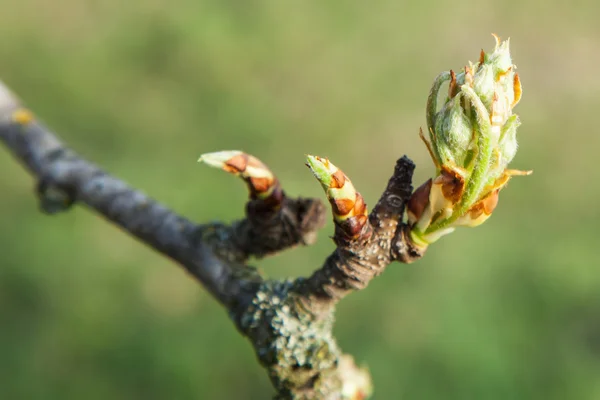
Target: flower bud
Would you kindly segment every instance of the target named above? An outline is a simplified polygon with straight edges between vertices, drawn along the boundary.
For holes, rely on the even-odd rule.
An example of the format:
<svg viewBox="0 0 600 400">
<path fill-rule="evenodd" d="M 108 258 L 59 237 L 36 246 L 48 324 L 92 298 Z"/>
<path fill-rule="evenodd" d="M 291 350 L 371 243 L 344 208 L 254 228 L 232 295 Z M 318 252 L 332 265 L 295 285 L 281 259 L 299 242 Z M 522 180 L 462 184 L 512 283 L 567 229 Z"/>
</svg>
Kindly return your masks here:
<svg viewBox="0 0 600 400">
<path fill-rule="evenodd" d="M 513 107 L 519 102 L 522 90 L 520 80 L 511 59 L 508 40 L 501 43 L 495 34 L 496 46 L 492 53 L 481 52 L 478 63 L 467 65 L 458 75 L 451 71 L 440 74 L 434 82 L 427 104 L 427 122 L 429 130 L 429 141 L 422 136 L 436 167 L 436 176 L 414 193 L 408 205 L 408 217 L 413 241 L 420 246 L 426 246 L 451 231 L 457 226 L 477 226 L 488 218 L 497 205 L 499 192 L 513 175 L 526 175 L 530 173 L 506 169 L 516 154 L 517 146 L 516 132 L 520 124 L 518 117 L 512 113 Z M 449 82 L 448 96 L 441 108 L 437 110 L 437 100 L 442 83 Z"/>
<path fill-rule="evenodd" d="M 472 125 L 465 112 L 461 104 L 463 99 L 460 94 L 449 100 L 436 117 L 435 134 L 435 139 L 438 145 L 437 148 L 442 165 L 451 164 L 458 166 L 463 166 L 471 142 L 473 129 Z"/>
</svg>

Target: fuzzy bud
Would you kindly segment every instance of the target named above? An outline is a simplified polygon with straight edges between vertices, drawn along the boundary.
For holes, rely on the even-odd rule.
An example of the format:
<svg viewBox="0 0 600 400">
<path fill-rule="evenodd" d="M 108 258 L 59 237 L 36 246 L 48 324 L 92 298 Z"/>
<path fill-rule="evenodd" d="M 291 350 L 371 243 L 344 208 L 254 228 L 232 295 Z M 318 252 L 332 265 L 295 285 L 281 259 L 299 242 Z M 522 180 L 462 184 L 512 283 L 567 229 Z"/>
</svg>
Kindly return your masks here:
<svg viewBox="0 0 600 400">
<path fill-rule="evenodd" d="M 427 103 L 428 140 L 421 134 L 436 166 L 436 176 L 413 194 L 407 210 L 413 242 L 424 247 L 458 226 L 477 226 L 486 220 L 497 205 L 499 192 L 513 175 L 528 175 L 530 171 L 525 172 L 506 169 L 516 154 L 517 146 L 516 133 L 520 123 L 517 115 L 513 114 L 513 107 L 519 102 L 522 91 L 520 80 L 511 59 L 508 40 L 502 43 L 495 34 L 496 46 L 492 53 L 481 52 L 478 62 L 467 66 L 457 74 L 452 71 L 442 73 L 435 80 Z M 448 96 L 438 111 L 437 102 L 442 85 L 448 81 Z"/>
</svg>

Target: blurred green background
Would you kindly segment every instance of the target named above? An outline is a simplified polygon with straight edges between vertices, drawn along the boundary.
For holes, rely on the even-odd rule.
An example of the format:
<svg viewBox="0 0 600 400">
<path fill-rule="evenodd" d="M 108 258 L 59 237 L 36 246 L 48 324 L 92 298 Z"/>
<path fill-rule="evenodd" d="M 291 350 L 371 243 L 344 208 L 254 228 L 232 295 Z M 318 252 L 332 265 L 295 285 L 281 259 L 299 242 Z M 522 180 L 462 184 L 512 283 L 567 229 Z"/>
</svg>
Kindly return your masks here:
<svg viewBox="0 0 600 400">
<path fill-rule="evenodd" d="M 520 150 L 512 167 L 535 170 L 532 176 L 512 180 L 492 218 L 480 228 L 460 230 L 432 246 L 425 258 L 413 265 L 394 264 L 366 290 L 348 297 L 339 307 L 335 331 L 343 348 L 372 370 L 376 399 L 600 399 L 600 258 L 597 247 L 600 173 L 593 165 L 600 143 L 596 120 L 600 106 L 598 2 L 591 0 L 564 2 L 520 1 L 488 2 L 306 1 L 110 0 L 5 0 L 0 8 L 0 77 L 76 151 L 197 222 L 241 218 L 246 195 L 244 185 L 225 174 L 196 164 L 202 152 L 236 148 L 255 154 L 270 165 L 291 195 L 323 196 L 320 188 L 303 165 L 305 153 L 328 156 L 350 176 L 371 206 L 379 198 L 397 158 L 406 153 L 417 163 L 416 185 L 427 179 L 434 169 L 416 132 L 424 123 L 424 103 L 434 77 L 443 70 L 458 69 L 494 44 L 491 32 L 511 38 L 512 50 L 524 87 L 524 96 L 516 111 L 521 115 Z M 234 329 L 225 312 L 197 283 L 174 265 L 83 208 L 51 218 L 40 214 L 32 190 L 34 182 L 4 149 L 0 148 L 0 399 L 267 399 L 273 392 L 248 343 Z M 330 222 L 314 247 L 294 249 L 274 258 L 254 262 L 274 277 L 309 275 L 332 250 Z"/>
</svg>

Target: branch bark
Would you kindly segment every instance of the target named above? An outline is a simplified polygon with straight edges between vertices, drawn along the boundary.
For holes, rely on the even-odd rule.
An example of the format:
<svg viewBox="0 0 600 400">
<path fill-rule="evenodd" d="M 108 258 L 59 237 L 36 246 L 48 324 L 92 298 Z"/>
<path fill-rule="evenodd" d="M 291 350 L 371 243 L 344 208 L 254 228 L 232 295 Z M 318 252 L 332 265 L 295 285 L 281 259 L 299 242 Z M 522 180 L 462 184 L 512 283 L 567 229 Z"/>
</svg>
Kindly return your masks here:
<svg viewBox="0 0 600 400">
<path fill-rule="evenodd" d="M 411 160 L 404 156 L 398 160 L 391 178 L 380 199 L 369 216 L 367 230 L 368 234 L 359 236 L 356 240 L 349 240 L 339 233 L 334 236 L 337 246 L 336 250 L 328 257 L 323 266 L 304 281 L 300 282 L 299 292 L 303 295 L 305 306 L 315 314 L 325 313 L 345 296 L 353 291 L 364 289 L 373 278 L 381 274 L 390 263 L 397 260 L 408 264 L 422 256 L 421 250 L 415 247 L 405 238 L 406 226 L 401 221 L 405 206 L 412 193 L 412 175 L 415 167 Z"/>
<path fill-rule="evenodd" d="M 242 297 L 253 294 L 255 283 L 262 280 L 253 270 L 239 264 L 251 256 L 263 256 L 302 243 L 309 243 L 314 240 L 316 230 L 322 227 L 325 213 L 323 205 L 316 199 L 285 199 L 282 208 L 277 213 L 261 213 L 253 203 L 248 203 L 249 217 L 228 226 L 220 224 L 198 225 L 172 211 L 81 157 L 68 148 L 27 110 L 5 85 L 0 82 L 0 138 L 17 159 L 38 179 L 36 190 L 42 211 L 51 214 L 66 210 L 76 202 L 86 205 L 157 251 L 176 261 L 205 286 L 217 300 L 228 307 Z"/>
<path fill-rule="evenodd" d="M 320 200 L 283 197 L 280 208 L 264 207 L 260 199 L 251 199 L 246 205 L 246 218 L 229 225 L 219 223 L 199 225 L 177 214 L 81 157 L 67 147 L 29 112 L 0 81 L 0 140 L 38 181 L 36 189 L 42 211 L 50 214 L 66 210 L 75 203 L 80 203 L 102 215 L 152 248 L 180 264 L 208 290 L 227 310 L 240 332 L 249 338 L 261 363 L 267 370 L 276 390 L 278 399 L 364 399 L 372 392 L 368 371 L 356 366 L 351 356 L 342 354 L 332 334 L 333 316 L 336 303 L 350 292 L 362 289 L 392 261 L 410 262 L 422 255 L 404 236 L 406 228 L 402 221 L 405 205 L 412 192 L 411 182 L 414 165 L 406 156 L 397 161 L 394 173 L 380 199 L 369 216 L 368 233 L 354 240 L 335 234 L 336 250 L 311 277 L 282 281 L 264 279 L 253 267 L 246 264 L 250 257 L 263 257 L 300 244 L 311 244 L 315 239 L 317 230 L 323 226 L 326 210 Z"/>
</svg>

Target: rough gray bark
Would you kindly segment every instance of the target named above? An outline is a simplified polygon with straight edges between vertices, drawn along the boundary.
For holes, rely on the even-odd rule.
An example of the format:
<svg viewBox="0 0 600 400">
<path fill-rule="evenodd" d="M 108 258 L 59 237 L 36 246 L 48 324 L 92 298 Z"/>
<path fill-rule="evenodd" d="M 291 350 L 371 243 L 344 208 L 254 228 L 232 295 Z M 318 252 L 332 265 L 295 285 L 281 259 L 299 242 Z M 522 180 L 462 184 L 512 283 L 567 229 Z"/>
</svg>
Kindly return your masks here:
<svg viewBox="0 0 600 400">
<path fill-rule="evenodd" d="M 80 157 L 61 143 L 45 126 L 38 122 L 10 91 L 0 82 L 0 139 L 12 153 L 31 173 L 37 181 L 36 191 L 42 211 L 50 214 L 65 210 L 77 203 L 83 204 L 105 217 L 149 246 L 180 264 L 205 287 L 227 310 L 240 332 L 249 338 L 261 363 L 267 370 L 275 388 L 277 399 L 360 399 L 368 397 L 371 391 L 370 378 L 367 371 L 357 367 L 350 356 L 342 354 L 332 334 L 335 304 L 347 294 L 364 288 L 393 261 L 410 262 L 422 255 L 404 238 L 405 226 L 402 222 L 405 204 L 412 193 L 411 181 L 414 165 L 406 156 L 399 160 L 387 187 L 371 214 L 364 234 L 353 241 L 336 232 L 334 237 L 337 247 L 331 256 L 310 277 L 284 281 L 268 280 L 246 263 L 249 257 L 263 257 L 296 245 L 313 243 L 326 218 L 326 209 L 320 200 L 283 197 L 282 207 L 267 207 L 258 200 L 249 200 L 245 218 L 232 224 L 196 224 L 170 210 Z"/>
</svg>

